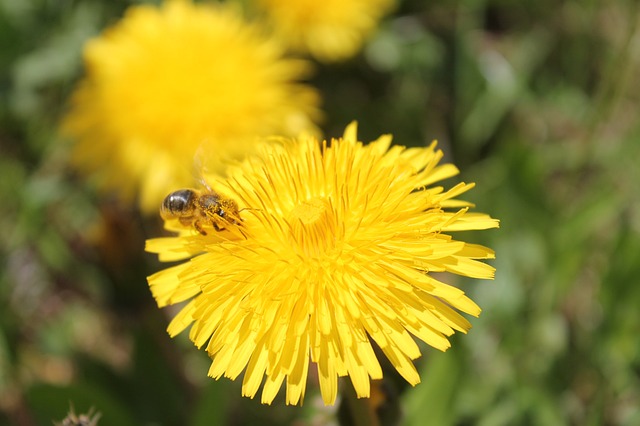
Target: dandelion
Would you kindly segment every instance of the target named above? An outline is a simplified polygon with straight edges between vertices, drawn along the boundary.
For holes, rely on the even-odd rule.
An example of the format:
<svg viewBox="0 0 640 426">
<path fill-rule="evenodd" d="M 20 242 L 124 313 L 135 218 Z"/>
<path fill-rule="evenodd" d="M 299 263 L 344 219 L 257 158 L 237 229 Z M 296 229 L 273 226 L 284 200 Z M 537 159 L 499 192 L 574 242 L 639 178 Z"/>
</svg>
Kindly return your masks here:
<svg viewBox="0 0 640 426">
<path fill-rule="evenodd" d="M 318 59 L 324 61 L 335 61 L 347 59 L 357 53 L 365 40 L 377 26 L 379 21 L 394 5 L 395 0 L 327 0 L 323 1 L 305 0 L 255 0 L 259 10 L 263 11 L 274 30 L 278 34 L 291 46 L 298 51 L 309 52 Z"/>
<path fill-rule="evenodd" d="M 432 145 L 427 148 L 392 147 L 390 134 L 366 145 L 358 141 L 356 124 L 349 125 L 341 139 L 321 143 L 310 137 L 292 141 L 280 140 L 263 146 L 255 155 L 231 167 L 226 178 L 212 176 L 211 185 L 240 204 L 242 223 L 202 234 L 193 229 L 184 229 L 179 236 L 148 240 L 146 250 L 159 254 L 162 261 L 191 257 L 189 261 L 150 275 L 149 285 L 159 307 L 189 301 L 167 327 L 171 337 L 190 327 L 190 339 L 200 348 L 204 346 L 213 360 L 208 375 L 217 379 L 224 376 L 234 380 L 244 371 L 242 395 L 254 397 L 263 381 L 262 403 L 271 403 L 286 380 L 286 403 L 302 403 L 310 361 L 317 369 L 322 397 L 326 405 L 335 403 L 339 376 L 349 376 L 359 397 L 370 396 L 370 379 L 382 379 L 382 370 L 371 344 L 376 343 L 400 374 L 413 386 L 421 381 L 412 361 L 421 355 L 416 338 L 444 352 L 450 345 L 447 337 L 456 331 L 465 332 L 472 326 L 458 311 L 477 316 L 481 309 L 459 289 L 432 277 L 432 272 L 445 272 L 482 279 L 492 279 L 495 269 L 481 261 L 495 257 L 491 249 L 455 239 L 450 232 L 496 228 L 499 222 L 485 214 L 469 212 L 470 204 L 455 198 L 474 186 L 463 182 L 447 190 L 433 184 L 458 173 L 453 164 L 438 165 L 443 153 Z"/>
<path fill-rule="evenodd" d="M 86 44 L 84 55 L 86 75 L 71 98 L 70 109 L 62 124 L 63 133 L 77 141 L 72 154 L 74 164 L 96 180 L 101 187 L 114 191 L 128 202 L 138 194 L 143 211 L 155 211 L 166 192 L 191 182 L 194 156 L 200 148 L 212 153 L 211 157 L 225 159 L 239 157 L 252 149 L 255 136 L 275 134 L 294 136 L 303 131 L 315 132 L 314 122 L 318 117 L 318 97 L 316 91 L 300 82 L 310 69 L 307 62 L 285 58 L 282 46 L 256 26 L 243 20 L 236 10 L 222 5 L 207 5 L 175 0 L 158 7 L 147 5 L 131 7 L 122 20 Z"/>
</svg>

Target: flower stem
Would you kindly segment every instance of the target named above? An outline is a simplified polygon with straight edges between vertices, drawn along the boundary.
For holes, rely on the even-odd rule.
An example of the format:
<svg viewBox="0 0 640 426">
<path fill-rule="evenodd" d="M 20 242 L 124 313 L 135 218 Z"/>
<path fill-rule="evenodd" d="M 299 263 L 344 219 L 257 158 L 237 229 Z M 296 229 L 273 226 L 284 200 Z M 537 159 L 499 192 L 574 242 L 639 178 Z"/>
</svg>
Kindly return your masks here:
<svg viewBox="0 0 640 426">
<path fill-rule="evenodd" d="M 344 392 L 339 414 L 339 421 L 342 426 L 380 426 L 380 422 L 373 405 L 370 404 L 370 398 L 358 398 L 354 388 L 349 380 L 343 380 L 343 386 Z"/>
</svg>

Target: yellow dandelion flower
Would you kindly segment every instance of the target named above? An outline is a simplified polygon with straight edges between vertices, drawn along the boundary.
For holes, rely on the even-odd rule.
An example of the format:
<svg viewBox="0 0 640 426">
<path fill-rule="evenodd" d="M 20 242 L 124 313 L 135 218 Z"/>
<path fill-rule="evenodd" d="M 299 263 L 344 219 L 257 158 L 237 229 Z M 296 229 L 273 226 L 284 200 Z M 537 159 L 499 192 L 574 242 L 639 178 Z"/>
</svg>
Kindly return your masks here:
<svg viewBox="0 0 640 426">
<path fill-rule="evenodd" d="M 62 125 L 63 132 L 77 141 L 73 154 L 73 164 L 95 177 L 104 188 L 114 190 L 127 200 L 139 193 L 142 210 L 155 212 L 158 204 L 170 189 L 190 183 L 194 154 L 204 143 L 214 158 L 237 158 L 251 149 L 256 135 L 282 134 L 295 137 L 302 131 L 316 131 L 312 121 L 318 118 L 318 92 L 299 82 L 310 69 L 307 62 L 285 58 L 281 44 L 254 25 L 243 20 L 236 10 L 222 5 L 207 5 L 175 0 L 158 7 L 147 5 L 131 7 L 122 20 L 86 44 L 84 52 L 86 76 L 72 97 L 70 109 Z"/>
<path fill-rule="evenodd" d="M 323 1 L 309 0 L 255 0 L 258 8 L 264 13 L 276 33 L 280 35 L 287 43 L 295 49 L 304 52 L 308 52 L 318 59 L 324 61 L 335 61 L 347 59 L 357 53 L 365 40 L 377 26 L 379 21 L 395 4 L 395 0 L 327 0 Z"/>
<path fill-rule="evenodd" d="M 190 327 L 190 337 L 197 347 L 205 346 L 212 360 L 209 376 L 235 379 L 244 371 L 242 394 L 253 398 L 263 381 L 262 403 L 271 403 L 286 379 L 286 403 L 297 404 L 304 398 L 309 360 L 317 367 L 321 394 L 326 405 L 335 403 L 339 376 L 349 376 L 359 397 L 370 396 L 370 379 L 381 379 L 382 371 L 371 344 L 375 342 L 397 370 L 412 386 L 421 381 L 412 361 L 421 355 L 415 337 L 444 352 L 450 345 L 447 338 L 456 331 L 465 332 L 472 326 L 458 311 L 477 316 L 481 310 L 464 292 L 433 277 L 431 272 L 447 272 L 482 279 L 492 279 L 495 269 L 480 260 L 494 258 L 493 250 L 455 239 L 450 232 L 496 228 L 499 222 L 484 214 L 469 212 L 470 204 L 455 198 L 474 186 L 463 182 L 447 190 L 431 184 L 458 173 L 453 164 L 438 165 L 443 153 L 435 148 L 435 143 L 427 148 L 392 147 L 390 134 L 366 145 L 357 140 L 356 125 L 351 124 L 341 139 L 319 144 L 313 137 L 265 145 L 256 155 L 230 168 L 228 178 L 214 178 L 211 186 L 238 203 L 242 220 L 238 226 L 228 222 L 224 230 L 199 233 L 192 229 L 179 236 L 148 240 L 147 251 L 158 253 L 163 261 L 196 255 L 186 262 L 149 276 L 150 289 L 160 307 L 190 300 L 168 326 L 171 337 Z"/>
</svg>

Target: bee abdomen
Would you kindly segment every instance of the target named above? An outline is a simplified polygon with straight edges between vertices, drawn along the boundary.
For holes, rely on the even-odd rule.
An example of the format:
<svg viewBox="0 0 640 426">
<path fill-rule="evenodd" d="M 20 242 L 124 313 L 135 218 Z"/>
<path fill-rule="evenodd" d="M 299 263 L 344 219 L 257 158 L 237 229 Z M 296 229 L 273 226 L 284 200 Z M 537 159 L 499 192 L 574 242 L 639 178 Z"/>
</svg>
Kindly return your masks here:
<svg viewBox="0 0 640 426">
<path fill-rule="evenodd" d="M 193 207 L 193 201 L 196 195 L 195 191 L 188 189 L 182 189 L 171 193 L 164 199 L 160 211 L 162 217 L 166 219 L 169 218 L 173 218 L 182 215 L 191 211 Z"/>
</svg>

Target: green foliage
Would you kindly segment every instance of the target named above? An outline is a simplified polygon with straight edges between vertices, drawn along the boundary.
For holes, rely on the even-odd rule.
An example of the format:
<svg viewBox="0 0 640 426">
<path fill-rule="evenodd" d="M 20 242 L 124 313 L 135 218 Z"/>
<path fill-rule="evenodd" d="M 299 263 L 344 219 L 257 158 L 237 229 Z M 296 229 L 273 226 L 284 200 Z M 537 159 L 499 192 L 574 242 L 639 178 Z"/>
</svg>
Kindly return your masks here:
<svg viewBox="0 0 640 426">
<path fill-rule="evenodd" d="M 637 1 L 403 0 L 358 57 L 342 64 L 319 65 L 312 81 L 323 93 L 327 136 L 338 136 L 356 118 L 364 141 L 391 132 L 397 144 L 420 145 L 438 138 L 449 159 L 461 168 L 463 180 L 478 183 L 469 196 L 479 209 L 501 219 L 501 229 L 477 235 L 478 241 L 497 250 L 495 282 L 459 281 L 484 310 L 467 336 L 453 338 L 453 348 L 444 354 L 425 347 L 420 361 L 422 384 L 381 392 L 400 425 L 633 424 L 640 423 L 640 88 L 633 77 L 640 72 Z M 66 168 L 67 147 L 55 130 L 73 83 L 80 74 L 82 43 L 119 17 L 130 3 L 126 1 L 0 0 L 0 424 L 32 425 L 62 420 L 72 404 L 78 414 L 92 407 L 103 414 L 99 425 L 322 424 L 336 418 L 336 409 L 317 406 L 317 394 L 311 381 L 304 407 L 284 407 L 278 399 L 272 408 L 240 397 L 239 383 L 206 379 L 207 358 L 184 339 L 170 340 L 165 332 L 167 317 L 156 308 L 144 279 L 159 268 L 152 257 L 143 253 L 144 238 L 160 234 L 159 223 L 95 194 L 91 186 Z"/>
</svg>

